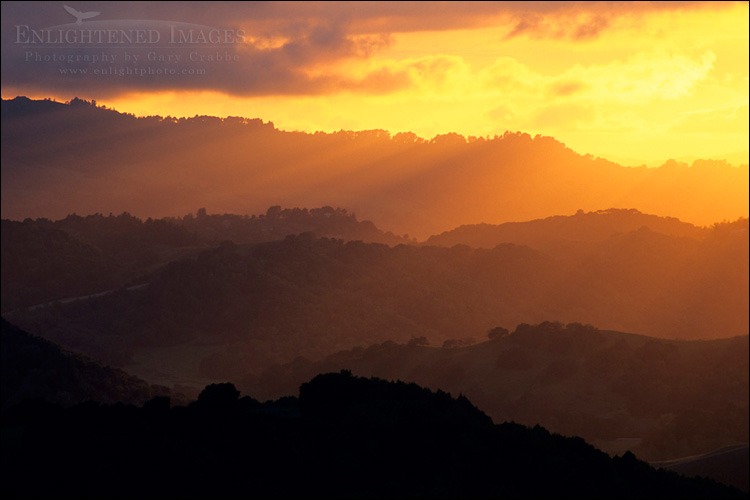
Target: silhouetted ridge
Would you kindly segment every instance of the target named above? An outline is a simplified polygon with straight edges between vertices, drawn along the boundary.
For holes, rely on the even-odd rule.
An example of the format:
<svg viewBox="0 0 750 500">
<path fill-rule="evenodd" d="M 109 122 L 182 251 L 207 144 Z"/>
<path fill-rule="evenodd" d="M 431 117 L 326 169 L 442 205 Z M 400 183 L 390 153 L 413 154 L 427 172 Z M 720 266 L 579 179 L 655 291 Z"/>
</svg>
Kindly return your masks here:
<svg viewBox="0 0 750 500">
<path fill-rule="evenodd" d="M 355 378 L 344 372 L 319 376 L 301 387 L 299 400 L 292 397 L 262 404 L 239 396 L 230 383 L 207 387 L 200 400 L 186 407 L 169 407 L 168 401 L 156 398 L 141 409 L 120 404 L 111 407 L 90 403 L 64 410 L 26 408 L 2 420 L 3 432 L 25 425 L 25 432 L 3 443 L 2 492 L 4 498 L 57 496 L 83 498 L 185 497 L 198 498 L 253 497 L 302 498 L 745 498 L 741 492 L 707 480 L 681 478 L 676 473 L 654 470 L 630 454 L 612 460 L 580 439 L 557 436 L 540 427 L 530 428 L 511 423 L 496 425 L 467 401 L 407 384 Z"/>
<path fill-rule="evenodd" d="M 439 390 L 435 393 L 412 383 L 392 382 L 375 378 L 369 379 L 353 377 L 349 371 L 343 371 L 338 374 L 331 373 L 317 376 L 307 383 L 302 384 L 299 391 L 300 407 L 305 416 L 328 419 L 346 414 L 348 418 L 357 418 L 363 423 L 399 426 L 416 426 L 421 428 L 427 425 L 436 426 L 474 425 L 485 426 L 493 422 L 488 416 L 476 408 L 463 395 L 454 400 L 449 394 Z M 371 413 L 374 408 L 378 408 L 379 414 Z"/>
<path fill-rule="evenodd" d="M 16 98 L 10 99 L 3 99 L 0 109 L 3 118 L 16 118 L 38 114 L 48 114 L 52 112 L 64 110 L 68 106 L 64 103 L 46 99 L 42 100 L 33 100 L 23 96 L 17 96 Z"/>
</svg>

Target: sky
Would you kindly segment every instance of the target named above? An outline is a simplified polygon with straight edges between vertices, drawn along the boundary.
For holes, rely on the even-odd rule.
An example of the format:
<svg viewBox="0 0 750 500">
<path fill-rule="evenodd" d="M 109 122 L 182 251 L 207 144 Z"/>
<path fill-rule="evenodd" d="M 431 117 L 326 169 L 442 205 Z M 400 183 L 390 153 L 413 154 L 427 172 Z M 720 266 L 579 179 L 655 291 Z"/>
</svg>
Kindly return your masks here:
<svg viewBox="0 0 750 500">
<path fill-rule="evenodd" d="M 599 156 L 624 164 L 658 166 L 667 159 L 724 158 L 733 163 L 748 163 L 748 115 L 748 3 L 692 2 L 352 2 L 2 2 L 2 98 L 22 96 L 67 101 L 76 96 L 135 115 L 189 116 L 204 115 L 258 117 L 284 130 L 322 131 L 383 129 L 393 133 L 411 131 L 427 139 L 453 131 L 466 136 L 493 136 L 509 130 L 555 137 L 577 152 Z"/>
</svg>

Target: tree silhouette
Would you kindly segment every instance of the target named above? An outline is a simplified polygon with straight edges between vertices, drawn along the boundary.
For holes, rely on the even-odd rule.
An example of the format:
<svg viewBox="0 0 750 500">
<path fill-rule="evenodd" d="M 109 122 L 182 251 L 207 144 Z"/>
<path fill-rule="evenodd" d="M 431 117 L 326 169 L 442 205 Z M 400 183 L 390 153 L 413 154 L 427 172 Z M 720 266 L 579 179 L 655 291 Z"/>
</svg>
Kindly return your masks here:
<svg viewBox="0 0 750 500">
<path fill-rule="evenodd" d="M 494 327 L 488 331 L 487 336 L 491 340 L 502 338 L 509 335 L 510 333 L 508 329 L 501 327 Z"/>
<path fill-rule="evenodd" d="M 223 408 L 230 407 L 238 401 L 240 393 L 232 383 L 219 383 L 207 386 L 200 394 L 197 401 L 201 406 Z"/>
<path fill-rule="evenodd" d="M 406 344 L 411 347 L 420 346 L 425 346 L 429 345 L 429 342 L 427 338 L 428 337 L 422 336 L 418 337 L 414 337 Z"/>
</svg>

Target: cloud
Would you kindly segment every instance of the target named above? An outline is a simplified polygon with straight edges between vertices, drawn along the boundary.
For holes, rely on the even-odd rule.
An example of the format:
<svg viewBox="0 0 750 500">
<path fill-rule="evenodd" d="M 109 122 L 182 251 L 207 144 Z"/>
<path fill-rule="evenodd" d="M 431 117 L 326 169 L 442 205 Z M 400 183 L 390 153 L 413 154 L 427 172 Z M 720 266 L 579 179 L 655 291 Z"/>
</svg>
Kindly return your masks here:
<svg viewBox="0 0 750 500">
<path fill-rule="evenodd" d="M 599 37 L 602 33 L 612 28 L 616 21 L 627 19 L 631 20 L 631 24 L 637 27 L 641 18 L 650 13 L 666 11 L 679 11 L 704 8 L 713 9 L 730 7 L 732 3 L 726 2 L 712 5 L 708 2 L 537 2 L 530 2 L 524 6 L 522 1 L 520 5 L 509 6 L 505 11 L 512 26 L 505 35 L 505 40 L 523 36 L 535 39 L 565 39 L 575 41 L 585 41 Z"/>
<path fill-rule="evenodd" d="M 520 99 L 556 99 L 613 102 L 633 104 L 650 102 L 656 99 L 675 99 L 690 94 L 695 85 L 707 77 L 713 68 L 716 57 L 710 50 L 699 55 L 671 54 L 659 51 L 639 52 L 628 59 L 612 61 L 604 64 L 575 65 L 555 75 L 548 75 L 537 71 L 511 57 L 500 57 L 491 65 L 479 71 L 474 79 L 481 91 Z"/>
<path fill-rule="evenodd" d="M 600 15 L 596 15 L 579 21 L 572 33 L 572 38 L 578 40 L 592 38 L 597 36 L 610 25 L 611 20 L 608 16 Z"/>
<path fill-rule="evenodd" d="M 493 122 L 502 122 L 513 116 L 508 110 L 507 104 L 512 104 L 516 111 L 515 116 L 529 117 L 520 124 L 522 128 L 532 130 L 582 130 L 624 132 L 652 129 L 657 125 L 649 124 L 639 113 L 655 101 L 673 101 L 691 94 L 699 83 L 707 79 L 713 67 L 715 55 L 709 51 L 696 55 L 673 54 L 657 51 L 646 51 L 623 60 L 601 64 L 575 65 L 555 75 L 543 74 L 512 58 L 506 57 L 500 58 L 491 66 L 480 72 L 474 79 L 480 86 L 477 92 L 483 92 L 487 99 L 501 99 L 505 104 L 496 106 L 486 116 Z"/>
<path fill-rule="evenodd" d="M 142 47 L 122 45 L 101 48 L 73 43 L 44 48 L 19 41 L 19 29 L 37 30 L 71 24 L 75 21 L 58 2 L 2 2 L 2 87 L 41 92 L 88 95 L 103 98 L 134 91 L 207 90 L 238 96 L 261 96 L 278 95 L 311 96 L 344 92 L 375 94 L 408 89 L 456 89 L 468 70 L 463 61 L 430 55 L 417 62 L 412 60 L 358 65 L 370 70 L 353 75 L 350 67 L 371 61 L 393 42 L 393 32 L 464 29 L 481 26 L 497 26 L 506 37 L 563 38 L 584 41 L 601 35 L 618 16 L 642 14 L 656 10 L 702 8 L 702 3 L 651 2 L 644 4 L 557 2 L 440 2 L 434 3 L 406 2 L 69 2 L 76 10 L 102 12 L 93 20 L 85 20 L 79 28 L 101 26 L 105 29 L 120 29 L 131 19 L 130 28 L 183 23 L 243 33 L 245 43 L 224 45 L 218 50 L 206 44 Z M 498 89 L 543 95 L 544 80 L 520 67 L 514 72 L 508 71 L 508 60 L 501 60 L 485 71 L 466 90 L 476 89 L 480 82 Z M 660 81 L 656 94 L 678 96 L 691 86 L 687 83 Z M 583 92 L 583 87 L 558 82 L 548 89 L 559 98 Z M 99 50 L 102 61 L 95 63 L 83 56 L 94 56 Z M 139 55 L 139 61 L 125 61 L 125 55 Z M 617 92 L 623 91 L 623 85 L 608 83 Z M 571 80 L 588 81 L 571 74 Z"/>
<path fill-rule="evenodd" d="M 505 39 L 510 39 L 529 32 L 537 32 L 543 22 L 543 17 L 537 14 L 532 13 L 530 14 L 526 14 L 517 19 L 513 28 L 505 35 Z"/>
<path fill-rule="evenodd" d="M 137 3 L 128 14 L 121 3 L 86 5 L 75 1 L 77 10 L 101 10 L 103 14 L 94 21 L 86 21 L 81 25 L 70 24 L 73 19 L 57 4 L 7 6 L 3 2 L 2 63 L 2 86 L 47 91 L 89 92 L 101 97 L 137 90 L 213 90 L 235 95 L 316 95 L 340 91 L 370 92 L 377 93 L 398 88 L 408 82 L 402 75 L 390 74 L 383 69 L 355 78 L 337 71 L 335 66 L 343 61 L 367 59 L 390 43 L 389 34 L 351 35 L 346 17 L 299 19 L 293 16 L 286 20 L 286 27 L 279 31 L 270 30 L 268 35 L 243 29 L 241 20 L 256 13 L 263 19 L 264 8 L 241 4 L 238 17 L 228 17 L 226 4 L 203 6 L 207 16 L 198 18 L 192 5 L 170 6 L 171 15 L 200 23 L 165 21 L 167 10 L 164 4 L 157 4 L 151 9 Z M 232 38 L 220 38 L 229 32 Z"/>
<path fill-rule="evenodd" d="M 608 64 L 585 67 L 578 65 L 565 72 L 562 77 L 586 82 L 593 89 L 587 94 L 592 98 L 605 99 L 612 102 L 621 102 L 633 104 L 650 102 L 656 99 L 675 99 L 690 94 L 696 84 L 707 77 L 717 57 L 710 51 L 706 51 L 702 55 L 693 57 L 682 54 L 671 54 L 663 52 L 642 52 L 624 61 L 614 61 Z"/>
<path fill-rule="evenodd" d="M 494 63 L 480 71 L 477 77 L 477 82 L 487 91 L 505 95 L 522 95 L 526 97 L 539 97 L 546 77 L 513 58 L 507 56 L 496 59 Z"/>
<path fill-rule="evenodd" d="M 551 96 L 558 97 L 564 97 L 579 93 L 589 88 L 588 85 L 584 82 L 580 80 L 566 79 L 561 79 L 551 83 L 548 87 L 548 92 Z"/>
<path fill-rule="evenodd" d="M 505 39 L 511 39 L 526 34 L 532 38 L 539 39 L 549 38 L 556 39 L 584 40 L 598 37 L 602 32 L 610 26 L 612 19 L 616 14 L 612 12 L 593 14 L 589 12 L 580 12 L 573 9 L 569 11 L 556 12 L 552 14 L 542 15 L 537 12 L 529 12 L 513 16 L 515 24 L 511 30 L 505 35 Z"/>
</svg>

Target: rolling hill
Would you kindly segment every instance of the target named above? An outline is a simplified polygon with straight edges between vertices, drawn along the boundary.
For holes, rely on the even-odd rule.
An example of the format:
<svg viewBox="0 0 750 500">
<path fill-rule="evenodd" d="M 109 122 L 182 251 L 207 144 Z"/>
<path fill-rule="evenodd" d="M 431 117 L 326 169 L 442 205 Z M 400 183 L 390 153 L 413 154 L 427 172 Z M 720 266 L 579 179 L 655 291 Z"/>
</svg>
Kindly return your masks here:
<svg viewBox="0 0 750 500">
<path fill-rule="evenodd" d="M 556 319 L 561 321 L 593 323 L 604 329 L 632 331 L 663 338 L 702 339 L 729 337 L 748 334 L 748 244 L 747 219 L 715 226 L 701 239 L 664 235 L 645 228 L 613 236 L 589 248 L 584 258 L 553 257 L 528 247 L 506 243 L 491 249 L 474 249 L 461 245 L 450 248 L 403 245 L 396 246 L 321 238 L 306 233 L 275 242 L 242 245 L 226 242 L 198 253 L 196 257 L 179 259 L 142 276 L 141 287 L 42 308 L 16 310 L 9 318 L 31 332 L 164 385 L 189 382 L 200 386 L 218 377 L 231 378 L 303 356 L 316 360 L 340 350 L 389 341 L 404 343 L 413 337 L 425 337 L 435 346 L 451 340 L 465 342 L 483 338 L 489 328 Z"/>
<path fill-rule="evenodd" d="M 425 245 L 450 247 L 459 244 L 467 245 L 476 248 L 492 248 L 502 243 L 510 243 L 529 246 L 553 255 L 578 256 L 591 248 L 618 234 L 628 233 L 646 227 L 655 232 L 669 236 L 702 239 L 710 233 L 709 229 L 693 225 L 671 217 L 660 217 L 655 215 L 642 213 L 635 209 L 609 209 L 590 212 L 580 210 L 573 216 L 559 215 L 537 220 L 494 225 L 490 224 L 464 225 L 443 233 L 429 237 L 424 243 Z"/>
<path fill-rule="evenodd" d="M 466 396 L 496 421 L 514 421 L 533 426 L 537 424 L 567 435 L 578 435 L 607 451 L 620 453 L 629 448 L 647 459 L 667 459 L 710 452 L 722 446 L 748 442 L 748 349 L 748 336 L 709 341 L 675 341 L 609 331 L 599 331 L 591 326 L 545 322 L 538 325 L 520 324 L 515 331 L 475 345 L 452 348 L 430 347 L 414 341 L 407 344 L 386 343 L 339 352 L 317 362 L 299 358 L 292 362 L 267 369 L 259 375 L 249 375 L 241 379 L 240 389 L 262 399 L 292 393 L 295 387 L 316 373 L 346 369 L 358 375 L 402 380 Z"/>
<path fill-rule="evenodd" d="M 59 346 L 40 338 L 32 336 L 2 319 L 2 411 L 27 399 L 37 399 L 65 406 L 69 406 L 87 401 L 95 401 L 108 404 L 119 402 L 131 404 L 142 404 L 154 397 L 172 395 L 167 387 L 153 386 L 120 370 L 104 366 L 96 361 L 62 350 Z"/>
<path fill-rule="evenodd" d="M 170 262 L 193 256 L 224 241 L 246 244 L 279 240 L 290 234 L 313 233 L 319 236 L 371 242 L 398 244 L 409 241 L 378 229 L 371 221 L 360 221 L 346 210 L 329 207 L 284 209 L 278 206 L 269 208 L 266 213 L 257 215 L 207 214 L 205 209 L 180 217 L 142 220 L 126 212 L 116 216 L 95 214 L 84 217 L 74 214 L 56 221 L 45 219 L 26 219 L 22 222 L 3 219 L 1 243 L 2 255 L 2 311 L 34 306 L 52 301 L 97 294 L 124 286 L 143 283 L 144 276 Z"/>
<path fill-rule="evenodd" d="M 119 213 L 136 209 L 135 216 L 157 218 L 188 213 L 202 206 L 215 212 L 258 213 L 270 206 L 341 206 L 395 232 L 423 238 L 466 224 L 510 222 L 612 207 L 635 207 L 645 212 L 672 216 L 701 225 L 748 215 L 748 165 L 732 166 L 720 161 L 698 160 L 691 165 L 670 161 L 658 168 L 628 167 L 575 152 L 553 138 L 511 132 L 469 140 L 457 134 L 445 134 L 426 141 L 409 132 L 392 135 L 382 130 L 309 134 L 282 131 L 258 119 L 202 117 L 183 119 L 155 117 L 137 118 L 75 98 L 67 104 L 18 98 L 2 101 L 2 218 L 21 219 L 28 217 L 62 218 L 71 213 Z"/>
</svg>

